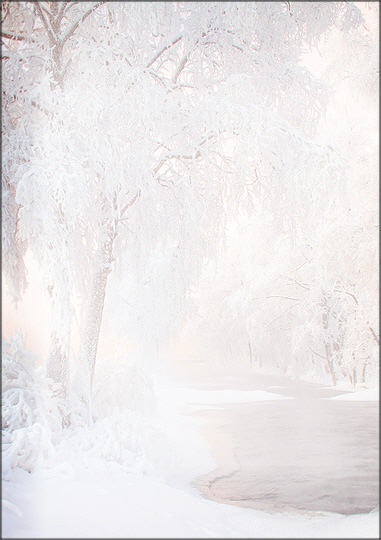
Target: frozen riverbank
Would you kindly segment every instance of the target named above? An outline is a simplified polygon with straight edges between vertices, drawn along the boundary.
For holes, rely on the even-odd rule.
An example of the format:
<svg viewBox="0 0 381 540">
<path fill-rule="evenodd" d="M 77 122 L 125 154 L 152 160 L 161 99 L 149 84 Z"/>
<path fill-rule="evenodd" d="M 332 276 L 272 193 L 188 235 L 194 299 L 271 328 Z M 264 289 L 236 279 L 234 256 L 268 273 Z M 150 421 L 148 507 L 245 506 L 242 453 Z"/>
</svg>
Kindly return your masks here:
<svg viewBox="0 0 381 540">
<path fill-rule="evenodd" d="M 211 443 L 213 455 L 218 456 L 218 467 L 200 479 L 199 484 L 204 494 L 214 500 L 271 512 L 300 511 L 316 512 L 321 511 L 345 514 L 358 514 L 370 512 L 379 505 L 379 471 L 378 402 L 316 398 L 304 399 L 298 398 L 282 401 L 269 401 L 235 404 L 225 404 L 217 409 L 194 413 L 204 420 L 204 433 Z"/>
<path fill-rule="evenodd" d="M 3 503 L 3 538 L 155 538 L 159 537 L 180 538 L 303 538 L 351 538 L 378 537 L 378 514 L 351 516 L 346 517 L 335 514 L 310 516 L 296 515 L 273 515 L 258 511 L 225 505 L 203 499 L 198 494 L 174 488 L 155 478 L 138 475 L 98 470 L 84 469 L 74 471 L 70 474 L 46 478 L 41 472 L 30 475 L 20 470 L 12 482 L 4 488 L 3 497 L 17 501 L 18 508 Z"/>
<path fill-rule="evenodd" d="M 159 395 L 161 406 L 160 421 L 157 425 L 172 442 L 167 453 L 161 458 L 165 463 L 155 471 L 151 469 L 149 473 L 126 471 L 122 464 L 98 460 L 85 460 L 85 453 L 60 467 L 53 467 L 30 474 L 18 468 L 3 485 L 3 538 L 155 538 L 159 537 L 184 538 L 378 538 L 379 514 L 375 512 L 345 516 L 337 513 L 321 512 L 289 512 L 277 513 L 233 506 L 206 499 L 195 487 L 190 485 L 191 479 L 216 469 L 229 431 L 220 430 L 220 454 L 208 455 L 202 437 L 206 424 L 200 415 L 222 415 L 226 420 L 226 411 L 220 410 L 225 400 L 230 400 L 230 407 L 272 406 L 276 404 L 282 408 L 296 402 L 295 398 L 282 399 L 279 388 L 239 392 L 233 384 L 229 391 L 188 388 L 184 391 L 174 385 L 163 388 Z M 181 455 L 184 462 L 178 462 Z M 150 442 L 155 447 L 155 439 Z"/>
</svg>

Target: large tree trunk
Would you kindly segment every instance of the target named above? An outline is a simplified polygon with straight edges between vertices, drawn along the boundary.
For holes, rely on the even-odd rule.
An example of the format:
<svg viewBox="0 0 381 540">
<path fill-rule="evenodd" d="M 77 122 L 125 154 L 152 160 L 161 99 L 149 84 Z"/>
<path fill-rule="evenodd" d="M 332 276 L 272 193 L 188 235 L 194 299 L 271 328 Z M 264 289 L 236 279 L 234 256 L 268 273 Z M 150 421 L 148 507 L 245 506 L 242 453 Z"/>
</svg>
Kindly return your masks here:
<svg viewBox="0 0 381 540">
<path fill-rule="evenodd" d="M 60 384 L 57 394 L 59 398 L 61 398 L 59 406 L 62 418 L 62 427 L 67 427 L 70 423 L 70 419 L 67 410 L 68 383 L 69 381 L 69 367 L 68 346 L 65 348 L 59 340 L 55 331 L 51 333 L 51 347 L 47 363 L 47 371 L 46 375 L 56 383 Z"/>
<path fill-rule="evenodd" d="M 60 395 L 66 398 L 68 382 L 68 355 L 64 348 L 58 339 L 56 332 L 53 331 L 51 335 L 51 347 L 47 364 L 47 377 L 51 378 L 56 383 L 61 383 Z"/>
<path fill-rule="evenodd" d="M 111 270 L 113 247 L 114 240 L 116 236 L 116 231 L 110 225 L 107 229 L 107 234 L 106 239 L 99 249 L 102 263 L 99 269 L 95 272 L 89 294 L 85 318 L 85 322 L 80 347 L 80 361 L 84 376 L 83 395 L 81 398 L 87 409 L 87 413 L 91 422 L 91 400 L 93 380 L 95 371 L 96 360 L 98 344 L 101 327 L 105 296 L 108 276 Z"/>
<path fill-rule="evenodd" d="M 250 339 L 248 342 L 249 353 L 249 357 L 250 365 L 252 365 L 253 358 L 251 344 Z"/>
<path fill-rule="evenodd" d="M 337 376 L 335 370 L 333 361 L 331 353 L 330 346 L 328 343 L 325 343 L 325 349 L 327 365 L 329 372 L 331 376 L 333 386 L 336 386 L 337 382 Z"/>
<path fill-rule="evenodd" d="M 327 367 L 331 376 L 333 386 L 336 386 L 337 382 L 337 377 L 334 364 L 333 358 L 331 352 L 331 347 L 330 343 L 326 341 L 324 345 L 326 357 Z M 328 317 L 330 309 L 327 304 L 327 300 L 325 295 L 322 300 L 323 311 L 322 316 L 322 325 L 326 333 L 328 330 Z"/>
</svg>

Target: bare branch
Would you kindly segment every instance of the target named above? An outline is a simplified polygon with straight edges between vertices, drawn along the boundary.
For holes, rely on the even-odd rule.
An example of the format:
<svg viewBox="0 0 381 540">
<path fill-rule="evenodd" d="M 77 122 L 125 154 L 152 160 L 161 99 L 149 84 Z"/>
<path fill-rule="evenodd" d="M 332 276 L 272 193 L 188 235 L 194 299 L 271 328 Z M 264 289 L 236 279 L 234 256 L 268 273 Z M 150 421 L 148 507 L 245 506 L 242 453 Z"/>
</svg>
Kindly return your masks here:
<svg viewBox="0 0 381 540">
<path fill-rule="evenodd" d="M 321 355 L 315 351 L 309 346 L 309 348 L 311 351 L 312 352 L 316 355 L 323 359 L 323 360 L 327 360 L 325 359 L 327 358 Z"/>
<path fill-rule="evenodd" d="M 141 190 L 139 189 L 136 195 L 125 205 L 120 214 L 120 218 L 126 212 L 129 207 L 130 207 L 137 201 L 141 194 Z"/>
<path fill-rule="evenodd" d="M 64 15 L 67 8 L 67 2 L 63 2 L 59 4 L 58 10 L 56 14 L 53 18 L 54 27 L 57 32 L 59 31 L 62 19 Z"/>
<path fill-rule="evenodd" d="M 355 295 L 347 291 L 344 291 L 339 289 L 335 287 L 334 290 L 334 292 L 338 292 L 341 293 L 346 294 L 353 298 L 353 299 L 357 305 L 359 304 L 357 299 Z"/>
<path fill-rule="evenodd" d="M 52 15 L 52 14 L 50 10 L 46 5 L 42 4 L 41 3 L 41 8 L 46 12 L 49 17 L 50 19 Z"/>
<path fill-rule="evenodd" d="M 290 270 L 290 273 L 294 272 L 298 270 L 302 267 L 309 262 L 311 262 L 313 259 L 313 257 L 305 261 L 296 268 L 292 270 Z"/>
<path fill-rule="evenodd" d="M 244 51 L 242 50 L 244 49 L 239 46 L 234 44 L 233 43 L 232 47 L 238 50 L 243 53 Z"/>
<path fill-rule="evenodd" d="M 74 1 L 72 2 L 68 2 L 65 6 L 65 11 L 67 11 L 73 7 L 75 5 L 79 3 L 78 1 Z"/>
<path fill-rule="evenodd" d="M 264 326 L 268 326 L 280 318 L 284 315 L 294 307 L 295 307 L 299 304 L 294 304 L 288 308 L 278 316 Z"/>
<path fill-rule="evenodd" d="M 170 44 L 160 49 L 146 66 L 145 65 L 146 69 L 152 66 L 152 65 L 164 52 L 172 47 L 182 40 L 183 36 L 181 35 L 177 37 L 170 43 Z"/>
<path fill-rule="evenodd" d="M 379 344 L 379 339 L 376 334 L 372 327 L 370 326 L 368 321 L 367 320 L 367 324 L 370 331 L 373 337 L 377 344 L 378 346 Z"/>
<path fill-rule="evenodd" d="M 61 39 L 61 41 L 63 44 L 71 37 L 78 27 L 81 24 L 97 9 L 102 5 L 106 3 L 105 1 L 100 1 L 102 2 L 98 2 L 86 12 L 69 28 Z"/>
<path fill-rule="evenodd" d="M 19 34 L 9 31 L 2 31 L 1 34 L 2 37 L 7 39 L 19 41 L 30 41 L 35 42 L 35 41 L 32 37 Z"/>
<path fill-rule="evenodd" d="M 60 3 L 57 15 L 57 19 L 61 20 L 64 13 L 69 7 L 70 2 L 64 2 Z"/>
<path fill-rule="evenodd" d="M 293 278 L 289 276 L 286 277 L 290 280 L 291 280 L 297 284 L 301 287 L 307 290 L 310 290 L 310 287 L 305 284 L 300 283 L 299 281 L 294 278 Z"/>
<path fill-rule="evenodd" d="M 185 67 L 186 64 L 188 60 L 188 56 L 189 56 L 188 54 L 184 56 L 177 69 L 174 75 L 173 74 L 172 83 L 175 85 L 180 74 Z"/>
<path fill-rule="evenodd" d="M 347 291 L 344 291 L 337 288 L 334 288 L 334 291 L 337 292 L 344 294 L 346 294 L 353 298 L 354 302 L 355 300 L 356 305 L 359 305 L 359 303 L 355 295 Z M 374 330 L 370 325 L 369 321 L 366 320 L 366 325 L 367 323 L 368 328 L 377 344 L 379 345 L 379 339 L 376 334 Z M 364 317 L 363 313 L 362 314 Z"/>
<path fill-rule="evenodd" d="M 39 2 L 35 2 L 35 5 L 39 14 L 41 20 L 43 24 L 51 42 L 56 44 L 58 41 L 57 37 L 52 27 L 48 18 L 46 17 L 40 4 L 42 4 Z"/>
<path fill-rule="evenodd" d="M 269 296 L 257 297 L 253 297 L 252 300 L 259 299 L 276 298 L 286 299 L 294 301 L 300 301 L 300 299 L 299 298 L 295 298 L 279 295 L 267 295 Z"/>
<path fill-rule="evenodd" d="M 201 155 L 200 147 L 207 143 L 206 142 L 215 137 L 215 133 L 212 133 L 207 136 L 203 138 L 203 139 L 198 146 L 198 148 L 195 154 L 193 155 L 189 155 L 171 154 L 166 156 L 158 163 L 154 169 L 154 173 L 156 174 L 164 164 L 165 164 L 171 159 L 177 159 L 182 160 L 180 159 L 188 160 L 197 159 L 202 156 Z"/>
</svg>

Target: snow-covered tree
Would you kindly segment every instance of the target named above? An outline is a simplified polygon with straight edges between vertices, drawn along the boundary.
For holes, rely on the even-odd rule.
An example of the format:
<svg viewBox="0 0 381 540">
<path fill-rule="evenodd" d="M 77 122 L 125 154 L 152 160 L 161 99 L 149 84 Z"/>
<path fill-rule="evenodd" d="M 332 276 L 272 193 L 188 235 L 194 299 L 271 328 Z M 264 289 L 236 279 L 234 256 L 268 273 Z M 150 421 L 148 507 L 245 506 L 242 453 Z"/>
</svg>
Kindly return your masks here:
<svg viewBox="0 0 381 540">
<path fill-rule="evenodd" d="M 378 331 L 378 216 L 378 41 L 378 5 L 372 4 L 365 11 L 365 23 L 355 31 L 340 34 L 337 29 L 325 43 L 319 45 L 326 68 L 326 77 L 335 90 L 335 98 L 318 132 L 318 142 L 327 144 L 341 162 L 340 168 L 345 172 L 338 183 L 338 176 L 305 175 L 302 190 L 296 191 L 291 181 L 286 184 L 283 193 L 274 191 L 269 197 L 267 208 L 257 208 L 256 216 L 240 225 L 229 238 L 227 259 L 217 270 L 204 277 L 203 290 L 199 290 L 200 318 L 193 334 L 199 336 L 199 344 L 218 355 L 237 362 L 251 363 L 306 377 L 315 377 L 327 372 L 333 385 L 345 376 L 354 384 L 377 378 L 379 341 Z"/>
<path fill-rule="evenodd" d="M 319 117 L 325 111 L 330 95 L 329 88 L 298 63 L 304 47 L 313 47 L 325 33 L 339 26 L 344 31 L 361 24 L 360 12 L 352 3 L 269 2 L 171 3 L 107 2 L 3 2 L 3 175 L 7 197 L 3 198 L 6 222 L 4 263 L 8 275 L 16 265 L 20 269 L 16 287 L 18 293 L 23 285 L 22 259 L 27 245 L 44 268 L 53 308 L 52 350 L 48 364 L 48 375 L 65 387 L 68 375 L 68 360 L 72 314 L 71 296 L 75 291 L 82 299 L 81 362 L 88 375 L 88 401 L 94 372 L 108 276 L 115 266 L 129 264 L 131 268 L 144 264 L 161 242 L 172 261 L 181 260 L 176 277 L 188 284 L 200 272 L 202 259 L 218 247 L 228 216 L 242 208 L 252 212 L 253 195 L 271 203 L 273 191 L 282 199 L 286 189 L 297 194 L 299 203 L 306 199 L 305 179 L 319 172 L 322 183 L 327 175 L 339 179 L 343 174 L 324 146 L 312 142 Z"/>
</svg>

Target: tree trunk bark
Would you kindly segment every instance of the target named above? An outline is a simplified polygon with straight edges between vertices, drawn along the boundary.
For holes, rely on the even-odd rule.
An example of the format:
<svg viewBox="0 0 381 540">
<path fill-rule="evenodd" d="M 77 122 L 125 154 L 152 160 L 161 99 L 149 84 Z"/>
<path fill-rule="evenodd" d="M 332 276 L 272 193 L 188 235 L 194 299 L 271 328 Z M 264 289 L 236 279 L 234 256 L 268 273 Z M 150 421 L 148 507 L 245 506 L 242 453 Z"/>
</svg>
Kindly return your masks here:
<svg viewBox="0 0 381 540">
<path fill-rule="evenodd" d="M 108 277 L 111 270 L 112 257 L 114 240 L 116 236 L 116 232 L 110 225 L 107 229 L 107 235 L 106 239 L 99 249 L 101 259 L 102 263 L 99 269 L 95 272 L 90 292 L 86 311 L 84 328 L 81 342 L 79 359 L 84 370 L 84 377 L 85 377 L 82 400 L 85 406 L 91 422 L 91 400 L 93 381 L 95 370 L 97 351 L 101 326 Z"/>
<path fill-rule="evenodd" d="M 110 270 L 108 269 L 104 269 L 96 273 L 94 277 L 89 300 L 84 331 L 82 341 L 82 353 L 87 365 L 90 377 L 90 385 L 92 385 L 95 369 L 97 350 L 102 319 L 107 280 Z"/>
<path fill-rule="evenodd" d="M 249 355 L 250 365 L 252 365 L 252 360 L 253 360 L 252 356 L 252 352 L 251 343 L 252 342 L 248 341 Z"/>
<path fill-rule="evenodd" d="M 325 349 L 327 362 L 327 366 L 329 370 L 331 377 L 333 386 L 336 386 L 337 382 L 337 376 L 335 372 L 334 366 L 330 350 L 330 346 L 326 342 L 325 347 Z"/>
<path fill-rule="evenodd" d="M 357 383 L 357 374 L 356 367 L 354 367 L 352 373 L 353 382 L 353 386 L 355 387 Z"/>
<path fill-rule="evenodd" d="M 361 378 L 361 382 L 364 383 L 365 383 L 366 370 L 368 363 L 367 361 L 364 361 L 362 368 Z"/>
<path fill-rule="evenodd" d="M 68 382 L 69 384 L 69 368 L 68 345 L 66 348 L 60 344 L 56 332 L 52 332 L 51 337 L 51 347 L 48 359 L 46 376 L 55 382 L 60 384 L 57 394 L 60 399 L 59 409 L 62 417 L 62 427 L 64 428 L 70 426 L 70 418 L 67 412 Z"/>
<path fill-rule="evenodd" d="M 51 347 L 47 364 L 47 377 L 51 378 L 56 383 L 60 383 L 61 387 L 59 395 L 65 398 L 67 394 L 68 378 L 68 355 L 63 346 L 59 342 L 56 332 L 52 332 L 51 337 Z"/>
<path fill-rule="evenodd" d="M 329 342 L 325 341 L 324 345 L 326 357 L 327 365 L 329 371 L 331 376 L 333 386 L 336 386 L 337 382 L 337 376 L 335 371 L 334 364 L 331 352 L 331 347 Z M 323 296 L 322 303 L 323 310 L 322 317 L 322 325 L 326 333 L 328 329 L 328 317 L 330 310 L 327 304 L 327 300 L 326 296 Z"/>
</svg>

